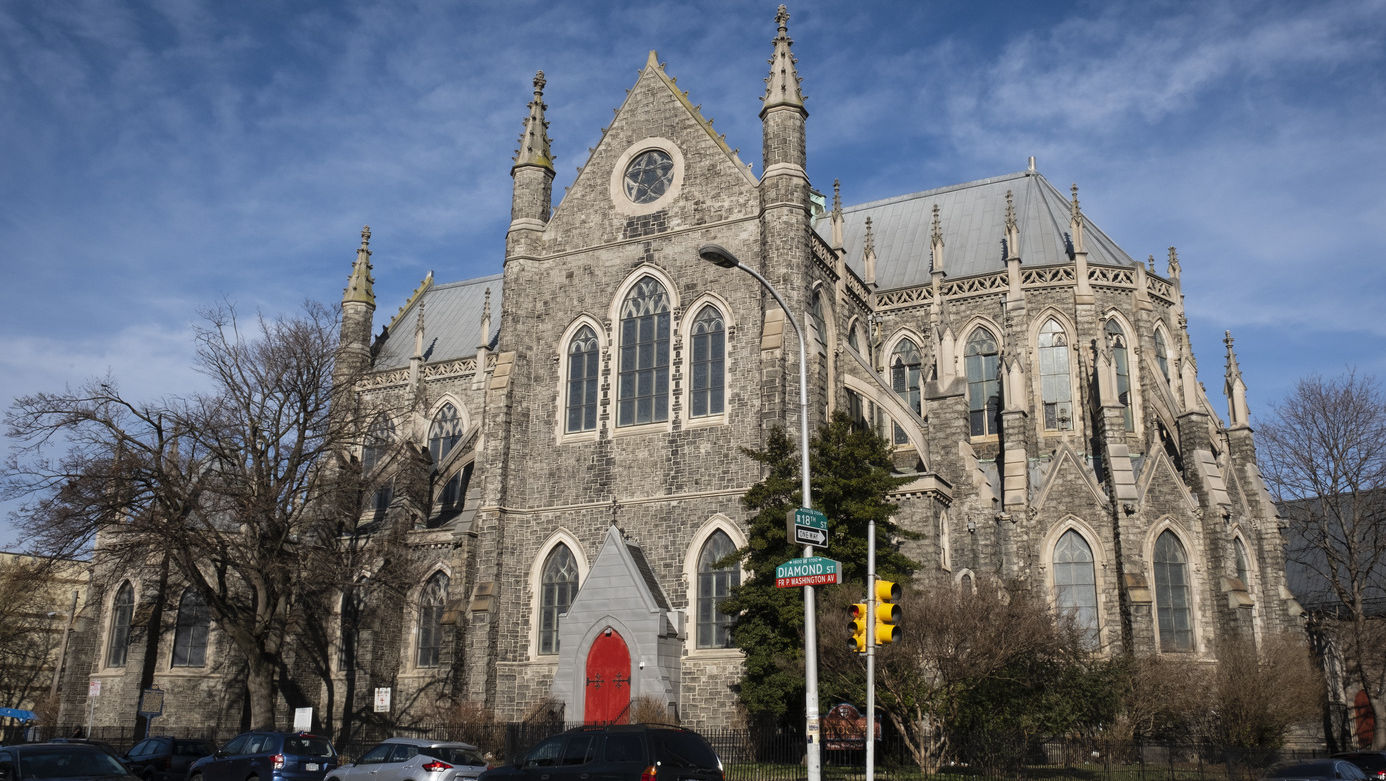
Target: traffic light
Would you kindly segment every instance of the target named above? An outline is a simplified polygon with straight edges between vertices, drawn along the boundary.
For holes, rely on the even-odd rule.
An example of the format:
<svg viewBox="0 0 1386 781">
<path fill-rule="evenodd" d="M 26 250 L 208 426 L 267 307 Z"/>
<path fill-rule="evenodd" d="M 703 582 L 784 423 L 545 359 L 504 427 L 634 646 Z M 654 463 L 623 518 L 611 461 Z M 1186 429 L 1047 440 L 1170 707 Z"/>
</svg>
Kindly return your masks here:
<svg viewBox="0 0 1386 781">
<path fill-rule="evenodd" d="M 856 653 L 865 653 L 868 634 L 868 609 L 866 603 L 855 603 L 850 606 L 849 611 L 851 618 L 852 637 L 849 644 Z"/>
<path fill-rule="evenodd" d="M 902 616 L 901 608 L 895 603 L 901 595 L 901 587 L 892 581 L 876 580 L 875 585 L 876 606 L 873 633 L 873 640 L 876 645 L 888 644 L 899 638 L 901 630 L 897 624 Z"/>
</svg>

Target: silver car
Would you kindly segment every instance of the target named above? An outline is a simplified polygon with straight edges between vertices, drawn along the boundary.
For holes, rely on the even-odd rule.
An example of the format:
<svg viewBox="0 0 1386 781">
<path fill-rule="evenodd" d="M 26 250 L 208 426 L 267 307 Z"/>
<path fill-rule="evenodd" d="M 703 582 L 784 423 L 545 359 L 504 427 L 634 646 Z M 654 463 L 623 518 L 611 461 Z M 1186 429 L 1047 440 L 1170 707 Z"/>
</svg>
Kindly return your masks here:
<svg viewBox="0 0 1386 781">
<path fill-rule="evenodd" d="M 387 740 L 371 748 L 352 764 L 346 764 L 333 770 L 325 781 L 460 781 L 474 779 L 487 769 L 487 763 L 475 746 L 466 743 L 402 737 Z"/>
</svg>

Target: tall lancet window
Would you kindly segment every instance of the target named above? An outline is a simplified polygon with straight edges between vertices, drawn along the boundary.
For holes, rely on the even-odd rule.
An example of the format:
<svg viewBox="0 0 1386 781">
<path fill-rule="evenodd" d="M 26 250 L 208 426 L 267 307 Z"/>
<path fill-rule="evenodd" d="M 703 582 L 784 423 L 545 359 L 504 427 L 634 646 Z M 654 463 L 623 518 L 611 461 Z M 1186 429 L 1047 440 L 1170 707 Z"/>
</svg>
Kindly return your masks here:
<svg viewBox="0 0 1386 781">
<path fill-rule="evenodd" d="M 541 573 L 540 620 L 538 649 L 541 654 L 558 653 L 558 621 L 560 616 L 567 612 L 578 590 L 578 571 L 576 561 L 572 553 L 566 545 L 560 544 L 553 548 L 546 559 Z"/>
<path fill-rule="evenodd" d="M 172 667 L 201 667 L 205 665 L 210 621 L 210 613 L 201 593 L 189 587 L 182 595 L 177 613 L 171 662 Z"/>
<path fill-rule="evenodd" d="M 991 332 L 980 327 L 973 331 L 965 346 L 965 372 L 967 376 L 970 430 L 971 436 L 998 435 L 1000 419 L 1000 388 L 998 379 L 999 355 L 997 340 Z"/>
<path fill-rule="evenodd" d="M 920 383 L 922 360 L 921 354 L 915 342 L 905 337 L 893 349 L 890 362 L 892 389 L 901 396 L 908 406 L 918 414 L 922 414 Z M 908 439 L 903 429 L 898 424 L 894 428 L 894 444 L 905 444 Z"/>
<path fill-rule="evenodd" d="M 668 419 L 670 316 L 669 300 L 665 288 L 652 277 L 644 277 L 638 281 L 625 300 L 621 310 L 620 361 L 618 383 L 618 426 L 663 422 Z"/>
<path fill-rule="evenodd" d="M 1064 330 L 1056 320 L 1051 318 L 1044 323 L 1039 332 L 1038 346 L 1045 430 L 1071 430 L 1073 425 L 1072 387 L 1070 375 L 1069 352 L 1067 336 Z"/>
<path fill-rule="evenodd" d="M 435 667 L 439 665 L 442 645 L 442 619 L 448 597 L 449 577 L 443 572 L 439 571 L 430 577 L 420 594 L 419 605 L 416 661 L 418 667 Z"/>
<path fill-rule="evenodd" d="M 1109 319 L 1104 327 L 1108 345 L 1111 349 L 1116 372 L 1117 392 L 1118 398 L 1124 409 L 1123 413 L 1125 429 L 1132 432 L 1134 428 L 1128 346 L 1126 335 L 1115 319 Z"/>
<path fill-rule="evenodd" d="M 1071 529 L 1061 536 L 1054 549 L 1053 562 L 1055 600 L 1058 610 L 1070 616 L 1082 633 L 1088 648 L 1096 648 L 1098 639 L 1097 593 L 1093 552 L 1088 543 L 1079 533 Z"/>
<path fill-rule="evenodd" d="M 711 305 L 702 308 L 693 323 L 691 335 L 691 416 L 698 417 L 721 414 L 724 409 L 725 339 L 724 323 L 720 312 Z"/>
<path fill-rule="evenodd" d="M 598 377 L 600 359 L 599 344 L 595 331 L 585 324 L 572 338 L 568 346 L 567 415 L 565 431 L 569 433 L 595 430 L 597 417 Z"/>
<path fill-rule="evenodd" d="M 125 581 L 120 586 L 112 603 L 110 629 L 106 663 L 107 667 L 124 667 L 126 663 L 134 608 L 134 600 L 133 589 L 129 582 Z"/>
<path fill-rule="evenodd" d="M 1175 534 L 1166 530 L 1156 539 L 1153 560 L 1160 647 L 1161 652 L 1191 651 L 1193 647 L 1191 594 L 1188 578 L 1188 559 L 1184 547 Z"/>
<path fill-rule="evenodd" d="M 1245 544 L 1240 537 L 1235 537 L 1233 541 L 1236 573 L 1239 580 L 1249 589 L 1251 588 L 1249 560 Z"/>
<path fill-rule="evenodd" d="M 456 407 L 451 403 L 446 403 L 435 416 L 431 425 L 429 440 L 429 450 L 435 467 L 441 464 L 455 446 L 459 443 L 462 433 L 460 416 Z"/>
<path fill-rule="evenodd" d="M 1165 381 L 1168 382 L 1170 379 L 1167 345 L 1162 328 L 1156 328 L 1154 332 L 1154 341 L 1155 359 Z"/>
<path fill-rule="evenodd" d="M 730 646 L 731 616 L 721 611 L 720 606 L 730 595 L 732 589 L 740 584 L 740 568 L 736 562 L 720 565 L 721 561 L 735 552 L 735 547 L 726 532 L 718 530 L 709 537 L 700 554 L 698 564 L 698 605 L 697 648 L 721 648 Z"/>
<path fill-rule="evenodd" d="M 376 418 L 367 432 L 362 451 L 362 468 L 364 474 L 369 475 L 383 459 L 394 440 L 396 431 L 394 424 L 388 417 L 382 414 Z"/>
</svg>

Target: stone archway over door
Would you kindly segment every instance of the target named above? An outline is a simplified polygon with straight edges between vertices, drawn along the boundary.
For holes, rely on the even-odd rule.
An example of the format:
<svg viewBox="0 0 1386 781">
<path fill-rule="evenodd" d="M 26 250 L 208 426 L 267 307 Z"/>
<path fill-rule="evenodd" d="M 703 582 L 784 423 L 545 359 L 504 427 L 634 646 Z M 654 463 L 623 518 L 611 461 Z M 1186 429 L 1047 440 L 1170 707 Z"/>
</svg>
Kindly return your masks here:
<svg viewBox="0 0 1386 781">
<path fill-rule="evenodd" d="M 589 724 L 622 723 L 627 722 L 631 696 L 631 670 L 629 649 L 621 635 L 612 628 L 608 626 L 593 642 L 586 661 L 586 675 L 584 721 Z"/>
</svg>

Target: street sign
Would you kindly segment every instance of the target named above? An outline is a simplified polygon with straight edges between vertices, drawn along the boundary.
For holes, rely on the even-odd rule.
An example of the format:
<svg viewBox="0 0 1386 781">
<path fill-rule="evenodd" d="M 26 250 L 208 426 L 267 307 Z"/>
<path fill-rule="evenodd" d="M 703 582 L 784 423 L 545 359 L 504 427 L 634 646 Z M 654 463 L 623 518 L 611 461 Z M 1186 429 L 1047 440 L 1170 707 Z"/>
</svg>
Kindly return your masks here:
<svg viewBox="0 0 1386 781">
<path fill-rule="evenodd" d="M 376 687 L 374 693 L 374 712 L 381 713 L 386 713 L 390 711 L 392 689 L 389 687 Z"/>
<path fill-rule="evenodd" d="M 794 544 L 801 545 L 809 545 L 817 547 L 826 547 L 828 539 L 828 521 L 826 515 L 821 512 L 807 508 L 797 508 L 787 512 L 787 535 Z"/>
<path fill-rule="evenodd" d="M 139 714 L 146 717 L 157 717 L 163 715 L 164 705 L 164 692 L 156 687 L 142 690 L 139 705 Z"/>
<path fill-rule="evenodd" d="M 822 557 L 812 557 L 808 558 L 796 558 L 777 566 L 775 587 L 782 588 L 835 584 L 841 583 L 841 570 L 840 563 L 834 560 Z"/>
</svg>

